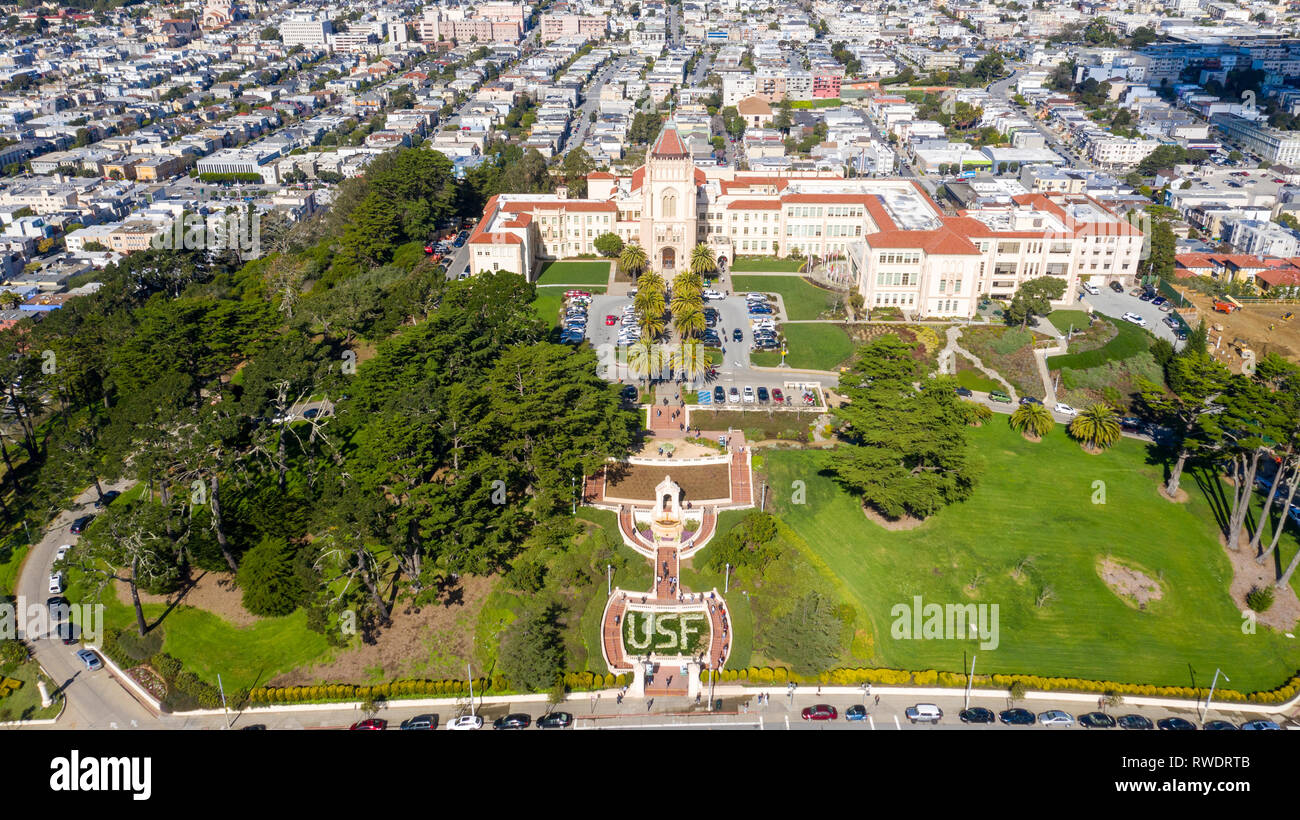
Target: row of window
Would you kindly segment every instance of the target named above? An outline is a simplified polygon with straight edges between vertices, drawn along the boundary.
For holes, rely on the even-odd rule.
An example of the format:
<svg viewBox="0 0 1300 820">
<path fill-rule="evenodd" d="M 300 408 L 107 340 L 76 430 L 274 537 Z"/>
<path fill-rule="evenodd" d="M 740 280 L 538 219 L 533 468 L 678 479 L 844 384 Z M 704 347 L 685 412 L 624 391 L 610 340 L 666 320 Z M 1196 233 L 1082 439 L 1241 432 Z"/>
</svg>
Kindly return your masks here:
<svg viewBox="0 0 1300 820">
<path fill-rule="evenodd" d="M 922 255 L 919 253 L 882 253 L 878 258 L 879 264 L 889 264 L 910 265 L 919 264 Z"/>
<path fill-rule="evenodd" d="M 877 294 L 875 300 L 875 305 L 880 306 L 890 305 L 903 306 L 910 306 L 914 305 L 915 294 L 906 293 L 908 294 L 892 293 L 894 294 Z"/>
</svg>

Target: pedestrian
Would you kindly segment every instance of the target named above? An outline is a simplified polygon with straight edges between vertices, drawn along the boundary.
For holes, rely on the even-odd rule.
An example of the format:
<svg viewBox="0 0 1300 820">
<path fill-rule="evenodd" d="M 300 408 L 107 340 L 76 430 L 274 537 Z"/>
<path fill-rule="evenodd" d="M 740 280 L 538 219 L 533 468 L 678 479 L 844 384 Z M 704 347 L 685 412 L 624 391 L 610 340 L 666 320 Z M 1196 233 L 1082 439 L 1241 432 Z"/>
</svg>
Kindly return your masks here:
<svg viewBox="0 0 1300 820">
<path fill-rule="evenodd" d="M 880 697 L 878 694 L 874 696 L 874 702 L 875 706 L 878 706 L 880 701 Z"/>
<path fill-rule="evenodd" d="M 684 423 L 679 423 L 679 430 L 683 432 L 684 432 L 685 428 Z"/>
<path fill-rule="evenodd" d="M 821 694 L 821 685 L 819 684 L 817 691 L 817 695 L 820 696 Z"/>
<path fill-rule="evenodd" d="M 653 704 L 653 698 L 650 698 L 647 703 L 647 712 L 651 711 Z"/>
</svg>

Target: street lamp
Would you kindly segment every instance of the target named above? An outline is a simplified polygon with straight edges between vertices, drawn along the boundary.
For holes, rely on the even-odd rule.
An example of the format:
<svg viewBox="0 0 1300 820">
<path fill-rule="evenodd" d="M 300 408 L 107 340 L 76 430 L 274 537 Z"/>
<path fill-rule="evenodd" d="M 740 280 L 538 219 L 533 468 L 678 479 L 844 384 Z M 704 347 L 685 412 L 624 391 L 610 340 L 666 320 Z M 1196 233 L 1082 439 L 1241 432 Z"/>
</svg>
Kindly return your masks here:
<svg viewBox="0 0 1300 820">
<path fill-rule="evenodd" d="M 730 564 L 726 563 L 724 578 L 724 594 L 727 594 L 729 590 L 729 584 Z"/>
<path fill-rule="evenodd" d="M 612 565 L 607 563 L 607 598 L 612 594 Z"/>
<path fill-rule="evenodd" d="M 1216 667 L 1216 671 L 1209 694 L 1205 705 L 1205 709 L 1201 716 L 1202 724 L 1204 724 L 1204 719 L 1207 716 L 1214 690 L 1217 684 L 1217 680 L 1221 673 L 1220 669 Z M 1231 682 L 1229 678 L 1225 675 L 1223 675 L 1226 682 Z"/>
</svg>

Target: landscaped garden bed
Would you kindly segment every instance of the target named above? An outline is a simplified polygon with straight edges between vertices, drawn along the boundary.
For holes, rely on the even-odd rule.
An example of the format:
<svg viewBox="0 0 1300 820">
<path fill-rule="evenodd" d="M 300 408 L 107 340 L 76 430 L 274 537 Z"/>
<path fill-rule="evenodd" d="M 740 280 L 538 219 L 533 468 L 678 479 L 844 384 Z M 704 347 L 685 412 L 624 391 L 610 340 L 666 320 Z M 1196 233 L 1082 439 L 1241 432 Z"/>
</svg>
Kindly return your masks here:
<svg viewBox="0 0 1300 820">
<path fill-rule="evenodd" d="M 658 655 L 677 655 L 688 657 L 697 655 L 706 647 L 711 633 L 707 614 L 700 612 L 676 613 L 628 611 L 622 624 L 624 645 L 629 656 L 641 656 L 652 652 Z"/>
</svg>

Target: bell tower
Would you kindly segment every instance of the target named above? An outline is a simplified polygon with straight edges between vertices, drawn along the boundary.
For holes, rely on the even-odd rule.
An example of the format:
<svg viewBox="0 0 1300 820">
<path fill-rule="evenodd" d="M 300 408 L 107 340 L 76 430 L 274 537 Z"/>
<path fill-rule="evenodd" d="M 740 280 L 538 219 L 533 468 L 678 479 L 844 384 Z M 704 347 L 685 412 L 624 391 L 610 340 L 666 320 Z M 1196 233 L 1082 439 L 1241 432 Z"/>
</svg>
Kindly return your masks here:
<svg viewBox="0 0 1300 820">
<path fill-rule="evenodd" d="M 689 153 L 675 128 L 669 125 L 660 135 L 648 153 L 643 188 L 642 224 L 641 229 L 642 246 L 646 248 L 653 269 L 660 271 L 669 279 L 689 264 L 690 252 L 696 243 L 697 202 L 694 165 Z"/>
</svg>

